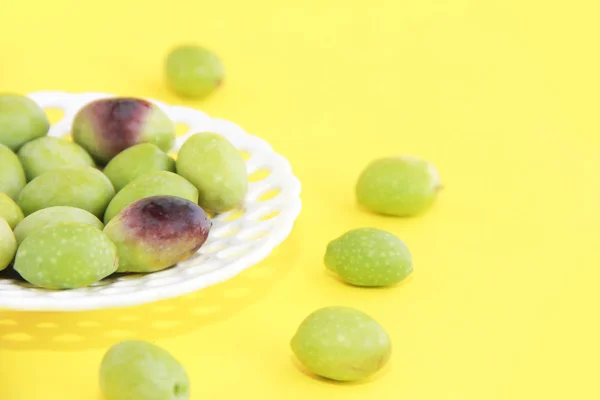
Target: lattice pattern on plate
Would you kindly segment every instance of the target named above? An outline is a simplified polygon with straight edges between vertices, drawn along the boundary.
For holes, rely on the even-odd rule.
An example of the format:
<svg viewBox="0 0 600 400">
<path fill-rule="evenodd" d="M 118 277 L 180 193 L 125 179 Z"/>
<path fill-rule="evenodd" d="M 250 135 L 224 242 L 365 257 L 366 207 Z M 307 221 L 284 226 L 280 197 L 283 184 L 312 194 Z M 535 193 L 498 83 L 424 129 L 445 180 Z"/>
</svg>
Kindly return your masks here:
<svg viewBox="0 0 600 400">
<path fill-rule="evenodd" d="M 80 310 L 130 306 L 186 294 L 229 279 L 263 259 L 288 236 L 301 208 L 300 194 L 301 184 L 292 172 L 289 162 L 282 156 L 274 152 L 270 145 L 260 138 L 250 135 L 237 125 L 229 121 L 213 118 L 202 112 L 188 107 L 168 105 L 153 99 L 148 99 L 166 112 L 179 127 L 188 126 L 187 132 L 179 135 L 172 153 L 176 153 L 189 135 L 199 132 L 213 132 L 222 135 L 234 144 L 244 155 L 250 182 L 249 189 L 244 208 L 219 215 L 213 218 L 213 227 L 206 243 L 195 256 L 169 269 L 148 275 L 135 275 L 113 276 L 87 288 L 64 291 L 53 291 L 36 288 L 19 280 L 0 277 L 0 308 L 23 310 L 73 311 Z M 62 118 L 52 125 L 49 136 L 68 137 L 74 116 L 81 107 L 93 100 L 113 96 L 105 93 L 90 93 L 39 92 L 28 95 L 43 108 L 62 111 Z"/>
</svg>

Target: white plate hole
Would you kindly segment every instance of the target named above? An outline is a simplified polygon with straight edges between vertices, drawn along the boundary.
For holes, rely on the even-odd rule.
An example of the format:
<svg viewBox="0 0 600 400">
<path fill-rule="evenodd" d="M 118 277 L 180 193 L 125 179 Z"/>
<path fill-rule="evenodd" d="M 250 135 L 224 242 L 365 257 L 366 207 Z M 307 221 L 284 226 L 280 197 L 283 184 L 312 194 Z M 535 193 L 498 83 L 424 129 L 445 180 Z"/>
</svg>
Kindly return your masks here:
<svg viewBox="0 0 600 400">
<path fill-rule="evenodd" d="M 257 200 L 260 202 L 271 200 L 277 197 L 281 194 L 281 190 L 277 188 L 269 190 L 261 195 Z"/>
<path fill-rule="evenodd" d="M 258 182 L 263 180 L 267 178 L 271 175 L 271 171 L 265 168 L 262 168 L 250 174 L 248 178 L 249 182 Z"/>
</svg>

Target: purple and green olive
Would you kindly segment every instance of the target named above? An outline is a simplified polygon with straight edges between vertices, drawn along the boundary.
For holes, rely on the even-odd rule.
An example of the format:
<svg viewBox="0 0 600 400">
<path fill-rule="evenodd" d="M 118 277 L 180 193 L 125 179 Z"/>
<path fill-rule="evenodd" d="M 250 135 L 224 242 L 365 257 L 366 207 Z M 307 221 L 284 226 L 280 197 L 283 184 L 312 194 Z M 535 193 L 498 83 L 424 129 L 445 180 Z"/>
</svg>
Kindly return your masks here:
<svg viewBox="0 0 600 400">
<path fill-rule="evenodd" d="M 154 196 L 144 198 L 129 205 L 107 224 L 104 231 L 107 235 L 117 246 L 119 258 L 119 272 L 152 272 L 164 269 L 185 260 L 198 251 L 201 246 L 205 243 L 212 225 L 203 209 L 193 202 L 176 196 Z"/>
<path fill-rule="evenodd" d="M 196 203 L 198 202 L 198 189 L 184 178 L 174 173 L 166 171 L 158 171 L 144 174 L 135 179 L 128 184 L 116 194 L 108 206 L 104 216 L 104 223 L 107 223 L 123 209 L 134 202 L 143 198 L 160 195 L 169 195 L 181 197 Z"/>
<path fill-rule="evenodd" d="M 94 101 L 84 106 L 75 116 L 72 128 L 72 134 L 75 142 L 82 146 L 99 164 L 105 164 L 122 151 L 128 148 L 141 143 L 151 143 L 167 153 L 173 146 L 175 139 L 175 126 L 166 114 L 156 105 L 146 100 L 135 98 L 108 98 Z"/>
</svg>

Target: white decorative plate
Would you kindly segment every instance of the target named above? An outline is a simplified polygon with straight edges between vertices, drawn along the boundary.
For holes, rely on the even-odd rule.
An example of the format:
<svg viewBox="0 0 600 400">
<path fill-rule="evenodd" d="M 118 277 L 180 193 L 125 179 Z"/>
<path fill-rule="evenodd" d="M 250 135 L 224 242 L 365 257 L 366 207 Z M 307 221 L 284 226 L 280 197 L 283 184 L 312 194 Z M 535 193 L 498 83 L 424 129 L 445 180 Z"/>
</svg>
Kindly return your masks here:
<svg viewBox="0 0 600 400">
<path fill-rule="evenodd" d="M 190 128 L 186 134 L 180 135 L 172 152 L 176 153 L 188 136 L 194 133 L 208 131 L 223 135 L 244 154 L 250 181 L 249 190 L 243 210 L 228 212 L 213 218 L 213 226 L 207 241 L 193 257 L 167 270 L 145 275 L 127 275 L 110 277 L 89 287 L 75 290 L 55 291 L 36 288 L 20 280 L 0 277 L 0 308 L 16 310 L 59 311 L 73 311 L 132 306 L 187 294 L 232 278 L 245 269 L 251 267 L 265 258 L 288 236 L 301 208 L 300 194 L 301 186 L 299 181 L 293 174 L 289 162 L 282 156 L 278 154 L 263 140 L 247 133 L 239 126 L 229 121 L 212 118 L 200 111 L 186 107 L 168 105 L 152 99 L 148 99 L 166 112 L 176 124 L 183 124 Z M 48 135 L 62 137 L 69 134 L 73 119 L 78 110 L 90 101 L 114 96 L 106 93 L 89 93 L 39 92 L 28 95 L 44 109 L 61 109 L 65 116 L 52 126 Z"/>
</svg>

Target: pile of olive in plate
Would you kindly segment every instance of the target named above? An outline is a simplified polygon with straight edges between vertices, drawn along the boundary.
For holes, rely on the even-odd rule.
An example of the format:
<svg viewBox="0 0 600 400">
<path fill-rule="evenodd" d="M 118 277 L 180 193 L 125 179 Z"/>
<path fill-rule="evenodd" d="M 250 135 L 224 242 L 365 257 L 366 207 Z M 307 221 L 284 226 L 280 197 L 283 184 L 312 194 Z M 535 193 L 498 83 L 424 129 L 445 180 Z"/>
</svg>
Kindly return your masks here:
<svg viewBox="0 0 600 400">
<path fill-rule="evenodd" d="M 71 134 L 72 140 L 47 136 L 50 126 L 47 116 L 37 103 L 25 96 L 3 93 L 0 97 L 0 271 L 12 264 L 15 271 L 31 284 L 48 289 L 70 289 L 86 287 L 116 272 L 148 273 L 162 270 L 189 258 L 204 244 L 212 226 L 208 215 L 222 213 L 242 206 L 248 187 L 248 177 L 241 153 L 223 136 L 208 131 L 190 135 L 178 152 L 177 160 L 166 154 L 175 144 L 176 130 L 173 121 L 155 104 L 139 98 L 119 97 L 99 99 L 84 105 L 74 117 Z"/>
</svg>

